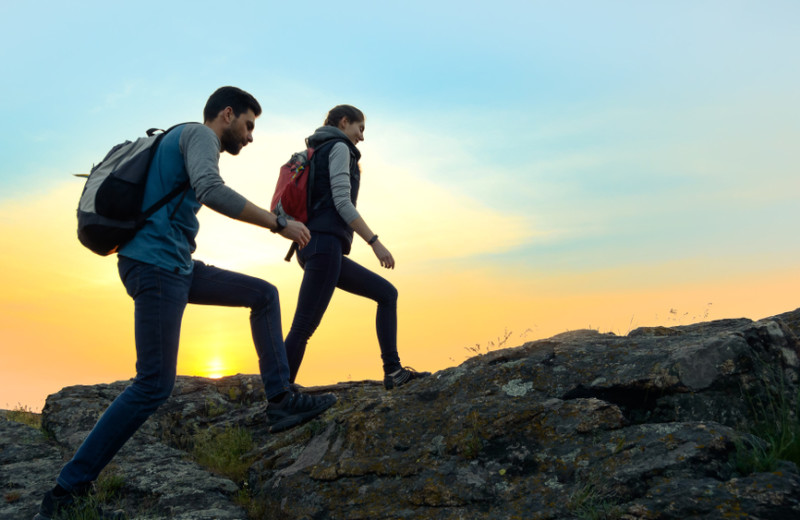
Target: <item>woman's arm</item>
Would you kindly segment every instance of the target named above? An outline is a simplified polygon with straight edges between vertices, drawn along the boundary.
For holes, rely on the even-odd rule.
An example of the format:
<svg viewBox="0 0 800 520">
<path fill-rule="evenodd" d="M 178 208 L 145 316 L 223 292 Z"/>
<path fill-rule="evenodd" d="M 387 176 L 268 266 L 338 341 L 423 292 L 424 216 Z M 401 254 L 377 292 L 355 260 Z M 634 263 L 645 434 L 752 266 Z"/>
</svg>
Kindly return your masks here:
<svg viewBox="0 0 800 520">
<path fill-rule="evenodd" d="M 349 223 L 352 229 L 363 239 L 368 243 L 372 242 L 371 246 L 375 254 L 379 260 L 382 267 L 393 269 L 395 265 L 395 261 L 391 254 L 372 231 L 362 217 L 358 217 Z"/>
<path fill-rule="evenodd" d="M 370 245 L 383 267 L 393 269 L 396 264 L 391 254 L 385 246 L 380 242 L 356 209 L 351 200 L 350 167 L 350 151 L 345 143 L 336 143 L 332 148 L 329 157 L 329 168 L 333 201 L 338 213 L 362 239 L 369 243 L 375 237 Z"/>
</svg>

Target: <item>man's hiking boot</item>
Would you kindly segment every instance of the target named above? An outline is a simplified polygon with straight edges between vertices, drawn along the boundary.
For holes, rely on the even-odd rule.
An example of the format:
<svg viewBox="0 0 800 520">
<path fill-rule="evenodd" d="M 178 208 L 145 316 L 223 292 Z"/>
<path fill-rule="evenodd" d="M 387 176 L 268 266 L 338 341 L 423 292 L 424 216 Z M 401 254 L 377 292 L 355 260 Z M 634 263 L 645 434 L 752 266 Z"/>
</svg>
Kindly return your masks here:
<svg viewBox="0 0 800 520">
<path fill-rule="evenodd" d="M 35 515 L 34 520 L 54 520 L 60 518 L 68 518 L 70 513 L 74 513 L 78 514 L 85 513 L 87 509 L 93 512 L 92 518 L 97 518 L 103 520 L 127 520 L 128 516 L 123 511 L 105 512 L 98 506 L 91 505 L 89 501 L 80 499 L 86 495 L 88 490 L 81 493 L 70 493 L 56 497 L 52 489 L 45 494 L 40 507 L 39 512 Z"/>
<path fill-rule="evenodd" d="M 267 416 L 270 432 L 275 433 L 288 429 L 307 421 L 317 416 L 336 403 L 337 399 L 335 395 L 329 393 L 318 395 L 314 395 L 289 391 L 280 403 L 269 403 L 267 409 Z"/>
<path fill-rule="evenodd" d="M 387 374 L 384 379 L 384 385 L 387 390 L 401 386 L 413 380 L 424 377 L 431 376 L 431 372 L 418 372 L 410 367 L 404 367 L 393 374 Z"/>
</svg>

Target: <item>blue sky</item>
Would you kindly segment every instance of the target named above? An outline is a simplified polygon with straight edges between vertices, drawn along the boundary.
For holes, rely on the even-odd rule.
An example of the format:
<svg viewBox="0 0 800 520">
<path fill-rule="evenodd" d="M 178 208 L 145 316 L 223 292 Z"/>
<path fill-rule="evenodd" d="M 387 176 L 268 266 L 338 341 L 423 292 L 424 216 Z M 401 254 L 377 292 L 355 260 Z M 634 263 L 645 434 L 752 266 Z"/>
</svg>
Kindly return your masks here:
<svg viewBox="0 0 800 520">
<path fill-rule="evenodd" d="M 24 200 L 60 182 L 73 182 L 66 174 L 87 169 L 109 147 L 150 127 L 197 119 L 207 94 L 221 84 L 236 84 L 258 95 L 266 112 L 259 125 L 277 134 L 315 127 L 329 107 L 344 101 L 362 107 L 368 117 L 367 144 L 373 139 L 384 160 L 413 170 L 438 185 L 524 223 L 532 232 L 484 258 L 513 265 L 536 263 L 541 269 L 598 267 L 690 256 L 731 257 L 746 234 L 753 248 L 768 251 L 771 263 L 798 250 L 793 241 L 774 241 L 773 236 L 793 233 L 800 125 L 798 3 L 789 1 L 571 2 L 500 1 L 490 2 L 406 2 L 389 6 L 375 2 L 327 3 L 247 2 L 223 8 L 212 2 L 141 2 L 135 5 L 104 2 L 5 4 L 0 13 L 8 23 L 0 45 L 5 70 L 0 88 L 0 109 L 9 123 L 2 128 L 1 200 Z"/>
<path fill-rule="evenodd" d="M 798 117 L 798 5 L 794 2 L 567 2 L 411 2 L 388 6 L 370 1 L 341 4 L 309 2 L 304 9 L 285 2 L 244 3 L 238 12 L 207 2 L 143 2 L 136 5 L 101 2 L 18 4 L 0 8 L 8 27 L 2 36 L 2 111 L 10 123 L 0 130 L 4 148 L 0 182 L 4 199 L 24 197 L 97 159 L 106 148 L 149 127 L 196 119 L 208 93 L 221 84 L 236 84 L 256 93 L 273 120 L 314 120 L 334 103 L 349 102 L 363 107 L 371 123 L 415 133 L 421 150 L 398 150 L 398 155 L 430 157 L 444 144 L 462 146 L 461 162 L 441 164 L 435 180 L 515 212 L 531 214 L 550 231 L 575 232 L 577 227 L 608 229 L 649 212 L 653 234 L 687 233 L 699 227 L 718 233 L 730 223 L 745 225 L 720 198 L 741 197 L 740 214 L 751 204 L 790 203 L 768 189 L 767 182 L 796 184 Z M 614 238 L 622 243 L 645 233 L 632 229 L 633 237 L 620 232 Z"/>
<path fill-rule="evenodd" d="M 278 167 L 337 103 L 360 106 L 367 118 L 362 164 L 365 174 L 359 208 L 398 258 L 397 282 L 454 277 L 442 288 L 477 304 L 493 286 L 503 295 L 518 290 L 553 295 L 629 291 L 665 291 L 672 287 L 719 283 L 704 293 L 724 312 L 724 298 L 740 299 L 730 310 L 754 318 L 788 309 L 793 300 L 773 298 L 774 307 L 756 305 L 738 289 L 777 272 L 797 282 L 800 166 L 800 3 L 793 1 L 475 1 L 449 2 L 412 0 L 388 5 L 382 2 L 158 2 L 2 3 L 0 111 L 6 122 L 0 130 L 0 220 L 10 248 L 12 231 L 37 235 L 26 220 L 44 212 L 57 221 L 72 221 L 81 185 L 70 173 L 85 171 L 119 141 L 141 135 L 148 128 L 199 119 L 207 96 L 220 85 L 233 84 L 254 93 L 264 107 L 252 145 L 236 158 L 222 157 L 225 181 L 255 201 L 267 203 Z M 280 274 L 281 264 L 257 262 L 284 247 L 261 245 L 263 236 L 203 214 L 199 252 L 229 266 Z M 0 265 L 30 262 L 39 250 L 7 249 Z M 486 321 L 486 338 L 508 324 Z M 459 293 L 474 281 L 484 294 Z M 559 326 L 581 326 L 597 318 L 585 317 Z M 489 303 L 503 311 L 502 297 L 494 295 Z M 240 252 L 258 242 L 250 260 Z M 686 305 L 674 292 L 669 305 Z M 91 258 L 92 269 L 107 269 Z M 518 294 L 513 305 L 526 305 Z"/>
</svg>

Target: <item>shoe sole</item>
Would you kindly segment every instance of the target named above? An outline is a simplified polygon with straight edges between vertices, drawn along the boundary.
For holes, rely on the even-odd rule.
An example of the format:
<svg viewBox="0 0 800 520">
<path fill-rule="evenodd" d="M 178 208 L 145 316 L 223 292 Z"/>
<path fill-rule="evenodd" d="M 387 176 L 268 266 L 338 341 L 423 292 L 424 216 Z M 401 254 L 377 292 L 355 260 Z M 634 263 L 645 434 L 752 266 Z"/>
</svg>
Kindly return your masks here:
<svg viewBox="0 0 800 520">
<path fill-rule="evenodd" d="M 275 422 L 270 424 L 268 432 L 272 433 L 277 433 L 301 424 L 319 415 L 338 401 L 335 399 L 330 402 L 308 411 L 283 418 Z"/>
</svg>

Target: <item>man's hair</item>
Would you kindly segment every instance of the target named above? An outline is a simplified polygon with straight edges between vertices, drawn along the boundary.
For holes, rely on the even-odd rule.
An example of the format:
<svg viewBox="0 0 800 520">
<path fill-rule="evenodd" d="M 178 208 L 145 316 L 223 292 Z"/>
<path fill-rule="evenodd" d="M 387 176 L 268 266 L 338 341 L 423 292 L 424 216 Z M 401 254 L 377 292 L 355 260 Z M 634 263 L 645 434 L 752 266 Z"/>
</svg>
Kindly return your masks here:
<svg viewBox="0 0 800 520">
<path fill-rule="evenodd" d="M 214 120 L 220 112 L 229 106 L 233 109 L 234 116 L 238 116 L 249 109 L 253 111 L 255 116 L 259 116 L 262 111 L 261 107 L 257 100 L 252 95 L 241 89 L 231 86 L 223 86 L 216 90 L 209 98 L 205 106 L 203 114 L 205 122 Z"/>
<path fill-rule="evenodd" d="M 330 126 L 337 127 L 342 119 L 346 117 L 350 123 L 359 123 L 365 120 L 364 114 L 360 110 L 353 106 L 349 105 L 339 105 L 330 110 L 324 123 L 325 126 Z"/>
</svg>

